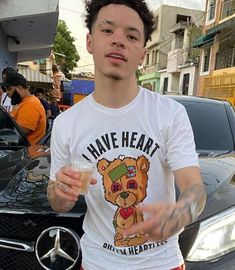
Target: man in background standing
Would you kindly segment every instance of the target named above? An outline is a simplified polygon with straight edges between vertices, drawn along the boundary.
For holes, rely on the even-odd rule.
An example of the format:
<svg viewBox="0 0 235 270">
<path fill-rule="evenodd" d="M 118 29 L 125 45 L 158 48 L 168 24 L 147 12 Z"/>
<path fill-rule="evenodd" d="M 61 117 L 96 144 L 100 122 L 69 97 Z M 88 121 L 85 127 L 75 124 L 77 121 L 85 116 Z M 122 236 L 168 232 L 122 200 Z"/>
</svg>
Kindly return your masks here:
<svg viewBox="0 0 235 270">
<path fill-rule="evenodd" d="M 47 121 L 46 126 L 46 130 L 50 129 L 49 128 L 49 119 L 50 119 L 52 115 L 50 106 L 49 102 L 45 99 L 45 93 L 44 89 L 40 88 L 37 88 L 34 95 L 39 99 L 44 108 L 46 115 L 46 119 Z"/>
<path fill-rule="evenodd" d="M 12 73 L 8 73 L 5 79 L 4 85 L 6 88 L 8 94 L 11 99 L 11 104 L 15 106 L 11 114 L 26 136 L 30 143 L 32 145 L 36 144 L 44 135 L 46 130 L 46 115 L 43 107 L 40 101 L 35 96 L 31 95 L 28 88 L 26 79 L 20 74 L 16 72 Z"/>
</svg>

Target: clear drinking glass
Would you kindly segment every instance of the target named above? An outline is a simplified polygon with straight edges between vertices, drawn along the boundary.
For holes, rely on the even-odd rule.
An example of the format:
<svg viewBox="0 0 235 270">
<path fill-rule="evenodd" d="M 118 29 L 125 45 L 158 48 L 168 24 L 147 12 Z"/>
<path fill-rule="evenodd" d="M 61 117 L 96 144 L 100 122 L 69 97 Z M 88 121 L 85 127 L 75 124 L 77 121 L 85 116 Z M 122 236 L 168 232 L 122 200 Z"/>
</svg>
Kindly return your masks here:
<svg viewBox="0 0 235 270">
<path fill-rule="evenodd" d="M 78 192 L 83 195 L 88 193 L 89 186 L 91 181 L 93 172 L 95 167 L 95 164 L 84 159 L 76 158 L 72 158 L 70 161 L 71 168 L 74 170 L 79 172 L 80 174 L 80 179 L 82 183 L 82 187 L 78 188 L 73 189 L 77 192 Z"/>
</svg>

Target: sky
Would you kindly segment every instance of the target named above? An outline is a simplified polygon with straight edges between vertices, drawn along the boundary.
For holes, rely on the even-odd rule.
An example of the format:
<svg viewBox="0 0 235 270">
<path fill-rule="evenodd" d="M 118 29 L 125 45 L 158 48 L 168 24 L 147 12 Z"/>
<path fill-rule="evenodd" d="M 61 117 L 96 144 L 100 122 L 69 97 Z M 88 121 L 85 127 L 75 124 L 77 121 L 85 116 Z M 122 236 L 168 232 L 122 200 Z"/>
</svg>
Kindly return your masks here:
<svg viewBox="0 0 235 270">
<path fill-rule="evenodd" d="M 69 31 L 71 32 L 71 34 L 75 39 L 74 43 L 80 56 L 80 59 L 78 63 L 78 67 L 74 71 L 75 73 L 86 72 L 94 72 L 94 67 L 92 57 L 86 50 L 86 38 L 87 30 L 84 23 L 84 8 L 82 0 L 59 0 L 59 18 L 65 21 Z M 152 10 L 157 9 L 161 4 L 170 5 L 180 6 L 182 7 L 194 9 L 205 10 L 205 4 L 206 0 L 150 0 L 146 0 L 147 3 Z"/>
</svg>

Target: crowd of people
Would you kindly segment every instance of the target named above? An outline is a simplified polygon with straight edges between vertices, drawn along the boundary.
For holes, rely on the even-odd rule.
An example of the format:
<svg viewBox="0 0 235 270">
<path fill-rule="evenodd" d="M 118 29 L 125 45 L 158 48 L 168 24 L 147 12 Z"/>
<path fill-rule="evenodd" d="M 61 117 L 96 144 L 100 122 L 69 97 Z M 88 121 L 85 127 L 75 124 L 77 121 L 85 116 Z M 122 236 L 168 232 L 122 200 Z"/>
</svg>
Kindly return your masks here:
<svg viewBox="0 0 235 270">
<path fill-rule="evenodd" d="M 13 117 L 24 133 L 28 139 L 31 145 L 36 144 L 45 134 L 48 130 L 52 128 L 53 122 L 55 118 L 59 115 L 60 111 L 58 107 L 57 100 L 53 96 L 49 102 L 45 98 L 45 90 L 41 88 L 38 88 L 33 91 L 30 88 L 25 77 L 21 74 L 17 72 L 14 68 L 10 67 L 6 67 L 2 72 L 2 82 L 0 86 L 0 105 Z"/>
</svg>

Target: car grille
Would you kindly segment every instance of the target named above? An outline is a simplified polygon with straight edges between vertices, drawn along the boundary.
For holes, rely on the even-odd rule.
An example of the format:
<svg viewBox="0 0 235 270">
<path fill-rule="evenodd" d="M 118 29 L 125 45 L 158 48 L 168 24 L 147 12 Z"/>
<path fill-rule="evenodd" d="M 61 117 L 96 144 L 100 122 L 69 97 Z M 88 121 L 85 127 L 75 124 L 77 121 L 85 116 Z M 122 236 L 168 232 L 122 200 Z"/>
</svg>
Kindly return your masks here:
<svg viewBox="0 0 235 270">
<path fill-rule="evenodd" d="M 0 252 L 0 270 L 42 270 L 42 268 L 38 262 L 34 253 L 29 253 L 12 250 L 6 249 L 1 249 Z"/>
<path fill-rule="evenodd" d="M 52 226 L 61 226 L 66 227 L 72 229 L 77 232 L 77 234 L 81 236 L 82 234 L 81 230 L 82 220 L 81 218 L 60 217 L 51 215 L 41 215 L 23 214 L 21 215 L 0 213 L 0 238 L 4 238 L 28 242 L 32 242 L 36 243 L 37 239 L 42 232 L 46 229 Z M 0 270 L 33 270 L 42 269 L 36 258 L 35 253 L 6 249 L 0 247 Z"/>
</svg>

